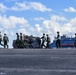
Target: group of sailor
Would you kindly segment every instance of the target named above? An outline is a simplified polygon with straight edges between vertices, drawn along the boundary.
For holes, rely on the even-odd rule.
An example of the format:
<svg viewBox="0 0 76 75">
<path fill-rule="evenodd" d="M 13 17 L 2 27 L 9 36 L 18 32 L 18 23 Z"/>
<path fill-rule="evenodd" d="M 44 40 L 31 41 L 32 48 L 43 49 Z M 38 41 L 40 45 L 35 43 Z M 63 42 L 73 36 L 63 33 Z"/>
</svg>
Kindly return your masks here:
<svg viewBox="0 0 76 75">
<path fill-rule="evenodd" d="M 8 48 L 8 45 L 9 39 L 6 33 L 4 33 L 3 39 L 0 31 L 0 45 L 3 46 L 5 47 L 3 48 Z M 3 45 L 2 43 L 3 41 Z"/>
<path fill-rule="evenodd" d="M 56 40 L 56 46 L 57 48 L 61 48 L 61 40 L 60 33 L 61 32 L 57 31 L 57 37 L 55 38 Z M 76 49 L 76 32 L 75 35 L 74 46 Z"/>
<path fill-rule="evenodd" d="M 26 46 L 25 47 L 24 42 L 28 42 L 27 41 L 30 43 L 27 43 L 31 45 L 34 39 L 36 39 L 36 41 L 35 42 L 37 41 L 39 46 L 39 48 L 50 48 L 50 38 L 48 34 L 45 35 L 43 32 L 43 36 L 41 38 L 39 37 L 33 37 L 33 35 L 29 36 L 24 36 L 24 38 L 22 33 L 20 33 L 20 36 L 17 32 L 16 34 L 17 35 L 16 44 L 19 48 L 21 46 L 19 45 L 21 42 L 25 48 Z M 27 37 L 27 38 L 26 39 L 26 37 Z M 23 42 L 24 43 L 22 43 L 22 42 Z M 45 43 L 46 43 L 46 44 L 45 45 Z M 34 44 L 35 44 L 35 43 L 34 43 Z"/>
<path fill-rule="evenodd" d="M 48 34 L 44 35 L 46 34 L 44 32 L 43 35 L 40 39 L 42 40 L 40 43 L 40 48 L 46 47 L 44 48 L 50 48 L 50 38 Z M 3 39 L 0 31 L 0 45 L 4 46 L 5 49 L 7 45 L 7 49 L 8 47 L 8 45 L 9 39 L 7 35 L 7 34 L 4 33 Z M 61 32 L 57 31 L 57 37 L 55 37 L 56 41 L 56 46 L 57 48 L 61 48 L 61 44 L 60 33 Z M 17 32 L 16 34 L 17 36 L 16 43 L 19 43 L 19 39 L 22 44 L 22 38 L 23 40 L 22 33 L 20 33 L 20 36 Z M 76 32 L 75 34 L 75 38 L 74 45 L 76 49 Z M 3 40 L 3 45 L 2 43 Z M 45 44 L 46 41 L 46 46 Z"/>
</svg>

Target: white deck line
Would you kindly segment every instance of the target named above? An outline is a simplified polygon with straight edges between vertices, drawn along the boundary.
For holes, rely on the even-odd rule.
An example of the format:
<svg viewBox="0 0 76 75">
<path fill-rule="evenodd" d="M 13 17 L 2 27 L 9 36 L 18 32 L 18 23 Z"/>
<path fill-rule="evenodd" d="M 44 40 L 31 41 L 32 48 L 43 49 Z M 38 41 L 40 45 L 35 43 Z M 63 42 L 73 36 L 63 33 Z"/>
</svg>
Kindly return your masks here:
<svg viewBox="0 0 76 75">
<path fill-rule="evenodd" d="M 76 70 L 69 69 L 65 70 L 67 69 L 33 69 L 21 68 L 0 68 L 0 70 L 11 72 L 9 71 L 19 71 L 20 72 L 27 71 L 40 72 L 53 72 L 64 73 L 62 72 L 69 73 L 76 73 Z"/>
</svg>

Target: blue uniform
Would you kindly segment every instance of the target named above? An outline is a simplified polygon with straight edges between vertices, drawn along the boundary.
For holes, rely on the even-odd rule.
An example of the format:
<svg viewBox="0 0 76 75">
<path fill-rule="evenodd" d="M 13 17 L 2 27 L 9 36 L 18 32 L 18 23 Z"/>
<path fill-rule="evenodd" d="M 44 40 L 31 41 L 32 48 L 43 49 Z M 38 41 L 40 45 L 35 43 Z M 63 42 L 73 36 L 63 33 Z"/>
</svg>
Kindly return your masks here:
<svg viewBox="0 0 76 75">
<path fill-rule="evenodd" d="M 61 48 L 60 37 L 59 33 L 57 36 L 56 45 L 57 48 Z"/>
<path fill-rule="evenodd" d="M 75 38 L 74 43 L 75 49 L 76 47 L 76 35 Z"/>
</svg>

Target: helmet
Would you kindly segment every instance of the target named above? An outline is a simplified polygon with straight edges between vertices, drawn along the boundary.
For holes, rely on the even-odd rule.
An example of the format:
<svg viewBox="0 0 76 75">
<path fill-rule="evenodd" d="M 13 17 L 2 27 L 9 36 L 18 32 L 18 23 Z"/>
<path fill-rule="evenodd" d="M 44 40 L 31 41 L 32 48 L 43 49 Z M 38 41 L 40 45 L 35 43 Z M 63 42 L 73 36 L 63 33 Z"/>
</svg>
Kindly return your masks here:
<svg viewBox="0 0 76 75">
<path fill-rule="evenodd" d="M 45 35 L 48 36 L 48 34 Z"/>
<path fill-rule="evenodd" d="M 20 33 L 21 35 L 23 34 L 21 33 Z"/>
<path fill-rule="evenodd" d="M 18 34 L 17 32 L 16 34 Z"/>
<path fill-rule="evenodd" d="M 6 35 L 6 33 L 3 34 Z"/>
<path fill-rule="evenodd" d="M 59 33 L 59 31 L 56 32 Z"/>
<path fill-rule="evenodd" d="M 45 35 L 45 33 L 42 34 Z"/>
</svg>

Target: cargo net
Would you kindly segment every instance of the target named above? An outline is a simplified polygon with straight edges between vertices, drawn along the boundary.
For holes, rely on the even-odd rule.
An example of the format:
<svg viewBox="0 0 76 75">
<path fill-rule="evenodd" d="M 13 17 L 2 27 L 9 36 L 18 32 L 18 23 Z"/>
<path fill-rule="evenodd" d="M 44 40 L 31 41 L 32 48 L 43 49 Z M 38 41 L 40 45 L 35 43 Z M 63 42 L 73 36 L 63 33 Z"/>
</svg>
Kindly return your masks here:
<svg viewBox="0 0 76 75">
<path fill-rule="evenodd" d="M 13 48 L 40 48 L 41 41 L 40 37 L 35 37 L 31 35 L 31 36 L 26 35 L 22 37 L 24 38 L 21 40 L 13 40 Z"/>
</svg>

